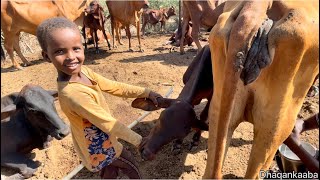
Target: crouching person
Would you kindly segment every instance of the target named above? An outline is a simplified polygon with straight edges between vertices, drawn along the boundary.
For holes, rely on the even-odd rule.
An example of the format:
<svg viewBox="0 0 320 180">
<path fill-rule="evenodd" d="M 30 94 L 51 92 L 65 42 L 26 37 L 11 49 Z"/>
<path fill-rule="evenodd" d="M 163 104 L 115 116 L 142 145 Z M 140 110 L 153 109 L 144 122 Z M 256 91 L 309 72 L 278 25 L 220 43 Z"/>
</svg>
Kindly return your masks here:
<svg viewBox="0 0 320 180">
<path fill-rule="evenodd" d="M 117 120 L 111 115 L 107 104 L 102 93 L 103 92 L 109 93 L 116 96 L 131 98 L 149 98 L 157 105 L 156 99 L 162 96 L 148 89 L 114 81 L 105 78 L 82 64 L 85 59 L 80 33 L 77 26 L 72 22 L 65 18 L 51 18 L 41 23 L 37 29 L 37 37 L 42 50 L 42 54 L 44 59 L 52 63 L 56 69 L 58 74 L 57 81 L 60 105 L 69 120 L 75 149 L 87 169 L 93 172 L 100 172 L 101 178 L 110 179 L 116 179 L 120 168 L 129 178 L 141 178 L 138 167 L 131 153 L 127 150 L 118 142 L 117 138 L 123 139 L 137 147 L 140 145 L 142 137 Z"/>
</svg>

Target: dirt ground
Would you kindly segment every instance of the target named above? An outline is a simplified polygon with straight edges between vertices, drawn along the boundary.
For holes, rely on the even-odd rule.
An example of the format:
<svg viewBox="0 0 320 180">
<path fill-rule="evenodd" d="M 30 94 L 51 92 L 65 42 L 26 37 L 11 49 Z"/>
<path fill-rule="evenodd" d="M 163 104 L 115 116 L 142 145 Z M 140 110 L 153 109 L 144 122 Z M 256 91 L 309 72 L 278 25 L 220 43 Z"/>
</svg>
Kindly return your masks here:
<svg viewBox="0 0 320 180">
<path fill-rule="evenodd" d="M 107 50 L 106 43 L 102 44 L 100 54 L 95 54 L 94 49 L 89 49 L 86 53 L 86 60 L 85 64 L 96 72 L 108 78 L 119 81 L 150 88 L 164 95 L 172 84 L 173 92 L 170 98 L 176 98 L 183 87 L 182 76 L 196 54 L 196 46 L 187 47 L 185 55 L 179 55 L 179 49 L 175 48 L 171 54 L 169 51 L 170 45 L 163 45 L 169 38 L 170 34 L 154 34 L 146 37 L 142 42 L 144 53 L 138 52 L 137 41 L 135 36 L 132 41 L 135 52 L 128 52 L 127 39 L 122 39 L 126 45 L 119 46 L 117 49 Z M 191 140 L 193 132 L 185 139 L 183 152 L 175 156 L 171 151 L 171 144 L 166 145 L 157 155 L 156 159 L 152 161 L 143 161 L 134 147 L 126 143 L 126 145 L 133 153 L 140 166 L 140 168 L 143 178 L 150 179 L 200 179 L 204 173 L 207 156 L 207 142 L 208 132 L 202 134 L 201 142 L 198 149 L 188 150 L 187 147 Z M 10 93 L 19 91 L 25 85 L 29 83 L 39 85 L 44 88 L 53 90 L 56 89 L 56 72 L 53 65 L 42 60 L 39 47 L 33 46 L 34 53 L 26 53 L 26 57 L 34 64 L 21 71 L 12 71 L 10 59 L 1 65 L 1 97 Z M 69 135 L 61 141 L 53 140 L 51 147 L 41 151 L 37 149 L 33 151 L 34 155 L 34 160 L 40 161 L 41 165 L 36 173 L 31 179 L 42 179 L 46 178 L 55 179 L 61 179 L 81 163 L 74 150 L 72 143 L 71 136 Z M 247 165 L 252 144 L 253 136 L 253 126 L 249 123 L 243 123 L 235 130 L 223 169 L 224 178 L 243 178 Z M 127 99 L 115 97 L 106 94 L 107 101 L 114 116 L 119 120 L 128 125 L 144 113 L 143 111 L 132 108 L 130 105 L 133 99 Z M 133 129 L 143 136 L 147 135 L 157 119 L 162 109 L 152 113 L 136 126 Z M 299 118 L 305 118 L 313 114 L 318 112 L 319 104 L 318 96 L 314 98 L 307 97 L 299 114 Z M 302 139 L 309 142 L 319 149 L 318 130 L 305 132 Z M 84 168 L 73 178 L 82 179 L 92 179 L 99 178 L 98 174 L 91 173 Z M 56 102 L 57 109 L 61 117 L 68 123 L 68 121 L 59 106 L 58 102 Z M 13 172 L 6 168 L 1 168 L 1 174 L 8 176 Z M 198 113 L 204 107 L 204 102 L 195 108 Z M 26 42 L 35 42 L 34 37 L 30 37 L 31 40 Z M 208 34 L 203 34 L 203 37 L 208 37 Z M 207 44 L 204 40 L 202 43 Z"/>
</svg>

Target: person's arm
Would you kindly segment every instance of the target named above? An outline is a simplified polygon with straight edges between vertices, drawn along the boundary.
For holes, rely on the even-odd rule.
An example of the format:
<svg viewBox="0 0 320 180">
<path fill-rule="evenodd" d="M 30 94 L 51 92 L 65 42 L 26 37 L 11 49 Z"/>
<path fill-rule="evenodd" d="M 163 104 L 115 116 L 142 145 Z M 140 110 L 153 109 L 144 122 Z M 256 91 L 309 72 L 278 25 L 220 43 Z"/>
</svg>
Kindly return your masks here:
<svg viewBox="0 0 320 180">
<path fill-rule="evenodd" d="M 113 95 L 122 97 L 131 98 L 145 98 L 149 97 L 150 90 L 146 88 L 141 87 L 115 81 L 110 80 L 96 73 L 92 72 L 100 87 L 102 91 L 109 93 Z"/>
<path fill-rule="evenodd" d="M 158 104 L 157 102 L 157 98 L 163 97 L 161 95 L 146 88 L 141 87 L 115 81 L 110 80 L 96 73 L 92 72 L 94 74 L 95 78 L 98 82 L 99 86 L 101 89 L 103 91 L 111 94 L 117 96 L 129 98 L 147 98 L 151 99 L 153 103 L 157 106 Z"/>
<path fill-rule="evenodd" d="M 314 115 L 305 120 L 303 124 L 303 128 L 301 133 L 305 131 L 311 130 L 319 128 L 319 113 L 318 113 Z"/>
<path fill-rule="evenodd" d="M 69 97 L 69 105 L 72 110 L 80 116 L 85 119 L 86 119 L 93 124 L 103 131 L 114 135 L 119 138 L 124 140 L 138 147 L 141 141 L 142 137 L 138 134 L 117 120 L 108 113 L 104 108 L 97 104 L 91 96 L 85 92 L 77 91 L 76 96 Z"/>
<path fill-rule="evenodd" d="M 319 118 L 319 113 L 318 113 L 314 115 L 305 120 L 298 119 L 296 122 L 295 126 L 292 133 L 290 135 L 284 142 L 301 160 L 311 172 L 319 172 L 319 161 L 310 155 L 301 145 L 299 137 L 302 132 L 318 128 L 319 127 L 318 116 Z"/>
<path fill-rule="evenodd" d="M 295 153 L 305 165 L 310 172 L 319 172 L 319 161 L 314 157 L 309 154 L 302 146 L 299 140 L 298 142 L 292 133 L 285 141 L 284 144 L 285 144 L 289 147 L 291 151 Z"/>
</svg>

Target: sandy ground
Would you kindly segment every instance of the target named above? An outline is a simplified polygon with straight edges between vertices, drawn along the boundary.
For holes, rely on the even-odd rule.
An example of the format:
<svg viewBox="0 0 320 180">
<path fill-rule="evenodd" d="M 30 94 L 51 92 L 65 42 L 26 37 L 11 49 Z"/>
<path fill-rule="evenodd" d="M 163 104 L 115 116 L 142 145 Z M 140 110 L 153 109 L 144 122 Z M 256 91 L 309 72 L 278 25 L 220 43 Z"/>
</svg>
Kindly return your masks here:
<svg viewBox="0 0 320 180">
<path fill-rule="evenodd" d="M 170 46 L 164 46 L 163 43 L 167 41 L 170 35 L 168 34 L 153 34 L 142 40 L 144 52 L 126 52 L 128 43 L 127 39 L 122 39 L 126 45 L 119 46 L 117 49 L 107 50 L 106 43 L 101 45 L 102 48 L 99 54 L 95 54 L 94 49 L 89 49 L 86 53 L 86 65 L 98 73 L 108 78 L 119 81 L 141 86 L 148 87 L 164 95 L 172 84 L 174 89 L 173 94 L 169 97 L 176 98 L 183 87 L 182 76 L 196 53 L 196 45 L 186 48 L 186 55 L 179 55 L 178 48 L 174 49 L 170 54 L 169 50 Z M 198 148 L 190 151 L 186 148 L 192 137 L 193 132 L 185 139 L 183 152 L 175 156 L 171 151 L 171 144 L 166 145 L 158 154 L 155 160 L 151 161 L 143 161 L 134 147 L 126 143 L 126 145 L 133 153 L 140 166 L 141 172 L 144 178 L 151 179 L 165 178 L 180 179 L 198 179 L 202 177 L 205 168 L 207 155 L 207 142 L 208 132 L 202 134 L 201 142 Z M 53 67 L 53 65 L 42 60 L 39 47 L 33 46 L 34 53 L 26 54 L 26 57 L 34 64 L 21 71 L 14 71 L 10 68 L 11 64 L 9 58 L 1 67 L 1 97 L 10 93 L 19 91 L 25 85 L 30 83 L 39 85 L 46 89 L 56 89 L 55 79 L 57 74 Z M 31 179 L 42 179 L 46 178 L 55 179 L 61 179 L 74 169 L 81 162 L 75 153 L 70 135 L 60 141 L 54 140 L 50 148 L 41 151 L 37 149 L 33 150 L 34 155 L 34 159 L 40 161 L 41 165 L 36 173 Z M 243 123 L 235 130 L 223 169 L 224 178 L 243 178 L 246 169 L 253 138 L 253 126 L 249 123 Z M 125 99 L 111 96 L 106 94 L 106 97 L 113 115 L 119 120 L 128 125 L 144 113 L 143 111 L 135 109 L 130 106 L 132 99 Z M 145 137 L 154 124 L 162 110 L 154 111 L 133 129 Z M 319 107 L 319 98 L 308 98 L 307 96 L 298 118 L 305 118 L 317 112 Z M 303 140 L 307 141 L 319 148 L 318 136 L 319 130 L 315 130 L 304 133 Z M 91 173 L 84 168 L 73 178 L 80 179 L 90 179 L 99 178 L 98 174 Z M 1 168 L 1 175 L 9 175 L 14 172 L 6 168 Z M 61 110 L 57 101 L 56 106 L 61 117 L 68 123 L 68 121 Z M 137 40 L 134 36 L 133 41 L 133 50 L 138 51 Z M 204 107 L 204 102 L 195 108 L 198 113 Z M 34 42 L 34 37 L 31 36 L 29 42 Z M 203 34 L 204 37 L 208 37 L 208 34 Z M 208 42 L 201 42 L 205 44 Z"/>
</svg>

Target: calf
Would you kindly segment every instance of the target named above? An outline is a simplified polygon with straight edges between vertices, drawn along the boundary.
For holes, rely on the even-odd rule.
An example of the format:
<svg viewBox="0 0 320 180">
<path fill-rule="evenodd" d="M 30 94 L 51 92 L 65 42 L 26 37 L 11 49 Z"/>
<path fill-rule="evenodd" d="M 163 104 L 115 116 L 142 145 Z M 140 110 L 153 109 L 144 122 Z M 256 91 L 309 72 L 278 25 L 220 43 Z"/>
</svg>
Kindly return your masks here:
<svg viewBox="0 0 320 180">
<path fill-rule="evenodd" d="M 86 27 L 89 27 L 91 36 L 93 39 L 94 44 L 97 53 L 99 52 L 98 47 L 98 41 L 99 41 L 98 37 L 97 30 L 101 30 L 104 36 L 104 37 L 108 44 L 109 50 L 111 49 L 111 45 L 110 44 L 109 39 L 106 34 L 104 26 L 105 22 L 105 18 L 103 14 L 103 9 L 99 4 L 97 1 L 92 1 L 89 6 L 89 7 L 84 10 L 87 14 L 84 18 L 83 22 L 83 26 L 82 30 L 85 42 L 85 49 L 87 49 L 86 36 L 86 32 L 85 34 Z"/>
<path fill-rule="evenodd" d="M 12 168 L 19 171 L 21 173 L 11 176 L 17 178 L 27 178 L 31 177 L 38 167 L 38 164 L 26 156 L 34 149 L 37 148 L 41 149 L 47 148 L 49 142 L 53 137 L 59 140 L 69 134 L 69 128 L 58 115 L 54 105 L 54 99 L 57 95 L 57 92 L 47 91 L 38 86 L 30 85 L 25 85 L 19 93 L 13 93 L 2 98 L 1 99 L 1 166 Z"/>
<path fill-rule="evenodd" d="M 177 47 L 181 46 L 180 45 L 180 41 L 182 34 L 182 28 L 180 25 L 176 31 L 175 29 L 175 33 L 170 37 L 169 42 L 171 44 Z M 189 21 L 189 25 L 187 26 L 187 30 L 185 34 L 185 37 L 183 43 L 184 43 L 183 46 L 187 45 L 190 46 L 193 42 L 193 40 L 191 36 L 192 28 L 192 23 L 193 22 Z"/>
<path fill-rule="evenodd" d="M 149 23 L 154 26 L 158 23 L 160 22 L 161 26 L 161 31 L 165 28 L 165 24 L 168 19 L 172 16 L 176 15 L 175 13 L 175 9 L 173 6 L 167 9 L 153 10 L 154 9 L 144 11 L 142 15 L 142 27 L 141 32 L 142 30 L 142 35 L 146 34 L 145 33 L 145 27 L 147 23 Z"/>
<path fill-rule="evenodd" d="M 85 28 L 86 34 L 87 44 L 94 44 L 94 41 L 92 36 L 90 35 L 93 34 L 90 28 Z M 104 37 L 103 32 L 101 30 L 97 30 L 98 42 L 98 43 L 102 43 L 106 41 Z M 110 41 L 111 37 L 110 33 L 106 32 L 107 37 Z"/>
<path fill-rule="evenodd" d="M 208 110 L 213 91 L 212 73 L 210 51 L 208 46 L 205 46 L 202 51 L 198 54 L 188 68 L 184 75 L 183 80 L 185 84 L 177 99 L 158 98 L 158 108 L 153 105 L 152 101 L 139 98 L 132 102 L 132 107 L 138 108 L 149 111 L 161 108 L 167 108 L 161 112 L 158 122 L 147 137 L 143 141 L 140 147 L 142 158 L 150 160 L 154 158 L 156 153 L 160 148 L 174 139 L 178 139 L 178 142 L 188 135 L 192 128 L 198 130 L 193 138 L 195 146 L 200 137 L 200 130 L 208 130 L 208 125 L 204 122 L 207 118 Z M 208 102 L 200 116 L 200 120 L 199 121 L 193 108 L 193 107 L 201 102 L 204 98 L 208 99 Z"/>
</svg>

